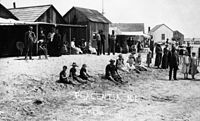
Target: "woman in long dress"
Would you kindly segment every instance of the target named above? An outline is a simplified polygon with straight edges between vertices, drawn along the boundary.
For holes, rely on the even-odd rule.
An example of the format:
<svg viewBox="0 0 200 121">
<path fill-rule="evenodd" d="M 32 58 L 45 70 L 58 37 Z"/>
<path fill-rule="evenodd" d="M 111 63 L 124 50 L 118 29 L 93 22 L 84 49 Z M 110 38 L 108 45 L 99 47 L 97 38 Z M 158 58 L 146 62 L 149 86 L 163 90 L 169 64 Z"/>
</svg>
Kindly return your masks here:
<svg viewBox="0 0 200 121">
<path fill-rule="evenodd" d="M 162 69 L 167 69 L 168 67 L 168 48 L 167 50 L 168 45 L 167 44 L 165 48 L 164 49 L 164 53 L 163 51 L 164 54 L 162 58 L 162 67 L 161 65 Z"/>
<path fill-rule="evenodd" d="M 162 59 L 162 49 L 160 44 L 157 44 L 156 49 L 156 53 L 155 66 L 157 66 L 157 68 L 160 68 L 161 63 Z"/>
<path fill-rule="evenodd" d="M 191 60 L 191 64 L 190 62 L 191 66 L 191 71 L 192 79 L 196 79 L 194 78 L 195 76 L 196 73 L 197 75 L 197 62 L 198 64 L 197 60 L 196 53 L 193 52 L 192 55 Z"/>
</svg>

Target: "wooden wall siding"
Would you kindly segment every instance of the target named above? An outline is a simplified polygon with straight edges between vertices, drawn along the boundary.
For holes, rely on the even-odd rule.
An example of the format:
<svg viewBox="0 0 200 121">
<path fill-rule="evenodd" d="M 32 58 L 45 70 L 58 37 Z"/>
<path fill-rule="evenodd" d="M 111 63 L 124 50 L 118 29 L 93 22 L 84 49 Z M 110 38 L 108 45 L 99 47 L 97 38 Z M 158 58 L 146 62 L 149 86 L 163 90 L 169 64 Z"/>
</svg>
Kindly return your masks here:
<svg viewBox="0 0 200 121">
<path fill-rule="evenodd" d="M 64 15 L 64 20 L 69 24 L 74 24 L 73 21 L 75 14 L 77 19 L 77 24 L 86 25 L 88 21 L 86 17 L 83 15 L 81 14 L 83 13 L 81 13 L 75 9 L 71 9 L 69 13 L 65 16 Z"/>
<path fill-rule="evenodd" d="M 57 13 L 54 9 L 51 8 L 49 9 L 35 21 L 38 22 L 44 22 L 51 23 L 64 24 L 63 20 L 62 19 Z"/>
<path fill-rule="evenodd" d="M 94 42 L 93 38 L 93 34 L 94 32 L 98 32 L 99 30 L 103 30 L 106 37 L 105 45 L 105 49 L 107 52 L 108 46 L 108 40 L 109 28 L 109 24 L 97 23 L 93 22 L 89 22 L 89 27 L 87 28 L 89 28 L 88 32 L 89 30 L 88 35 L 89 38 L 88 38 L 92 44 L 93 47 L 96 47 L 96 42 Z"/>
</svg>

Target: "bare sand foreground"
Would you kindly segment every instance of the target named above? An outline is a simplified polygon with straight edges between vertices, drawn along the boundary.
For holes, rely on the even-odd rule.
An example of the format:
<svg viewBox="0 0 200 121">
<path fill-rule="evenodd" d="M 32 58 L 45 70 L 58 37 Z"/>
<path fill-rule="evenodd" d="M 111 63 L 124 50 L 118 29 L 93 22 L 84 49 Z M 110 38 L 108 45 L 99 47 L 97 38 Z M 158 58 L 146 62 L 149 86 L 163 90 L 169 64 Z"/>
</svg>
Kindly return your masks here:
<svg viewBox="0 0 200 121">
<path fill-rule="evenodd" d="M 110 58 L 116 58 L 117 56 L 110 56 L 104 55 L 100 56 L 92 55 L 66 55 L 57 58 L 52 57 L 47 60 L 38 60 L 36 56 L 34 60 L 24 61 L 22 57 L 18 58 L 4 58 L 0 59 L 0 119 L 2 121 L 200 121 L 200 77 L 198 73 L 196 77 L 198 79 L 194 81 L 190 80 L 185 80 L 179 79 L 184 76 L 179 72 L 178 76 L 179 80 L 177 81 L 168 81 L 168 70 L 161 70 L 151 69 L 147 72 L 142 72 L 142 74 L 138 74 L 132 73 L 133 74 L 121 73 L 123 79 L 128 80 L 128 84 L 121 86 L 116 86 L 101 77 L 104 73 L 104 69 Z M 74 60 L 80 67 L 85 62 L 88 66 L 89 73 L 94 76 L 96 82 L 78 87 L 67 86 L 56 82 L 63 65 L 67 65 L 69 70 L 70 65 Z"/>
</svg>

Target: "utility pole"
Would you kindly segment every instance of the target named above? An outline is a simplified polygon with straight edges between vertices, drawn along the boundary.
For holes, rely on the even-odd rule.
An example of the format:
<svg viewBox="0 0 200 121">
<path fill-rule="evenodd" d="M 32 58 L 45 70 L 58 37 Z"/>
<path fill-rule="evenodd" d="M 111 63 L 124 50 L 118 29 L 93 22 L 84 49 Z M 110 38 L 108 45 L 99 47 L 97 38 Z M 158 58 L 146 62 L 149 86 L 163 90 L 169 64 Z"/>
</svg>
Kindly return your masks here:
<svg viewBox="0 0 200 121">
<path fill-rule="evenodd" d="M 102 15 L 104 15 L 105 14 L 104 9 L 104 0 L 102 0 Z"/>
</svg>

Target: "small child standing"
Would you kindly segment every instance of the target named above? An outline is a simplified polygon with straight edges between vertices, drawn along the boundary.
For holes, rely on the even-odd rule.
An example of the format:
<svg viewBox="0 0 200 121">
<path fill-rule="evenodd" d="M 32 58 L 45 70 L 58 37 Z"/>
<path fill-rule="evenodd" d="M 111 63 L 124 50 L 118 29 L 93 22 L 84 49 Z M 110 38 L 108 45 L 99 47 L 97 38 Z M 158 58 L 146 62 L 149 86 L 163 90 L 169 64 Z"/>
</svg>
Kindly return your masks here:
<svg viewBox="0 0 200 121">
<path fill-rule="evenodd" d="M 147 55 L 146 62 L 148 67 L 150 67 L 150 65 L 152 61 L 152 53 L 149 49 L 149 51 Z"/>
<path fill-rule="evenodd" d="M 192 54 L 191 61 L 190 66 L 191 64 L 191 71 L 192 79 L 196 79 L 194 77 L 196 73 L 197 75 L 197 64 L 198 66 L 197 62 L 198 64 L 197 60 L 196 53 L 193 52 Z"/>
<path fill-rule="evenodd" d="M 184 75 L 184 79 L 188 79 L 188 77 L 190 66 L 190 59 L 189 55 L 187 51 L 185 51 L 184 55 L 183 53 L 182 62 L 182 71 Z"/>
</svg>

